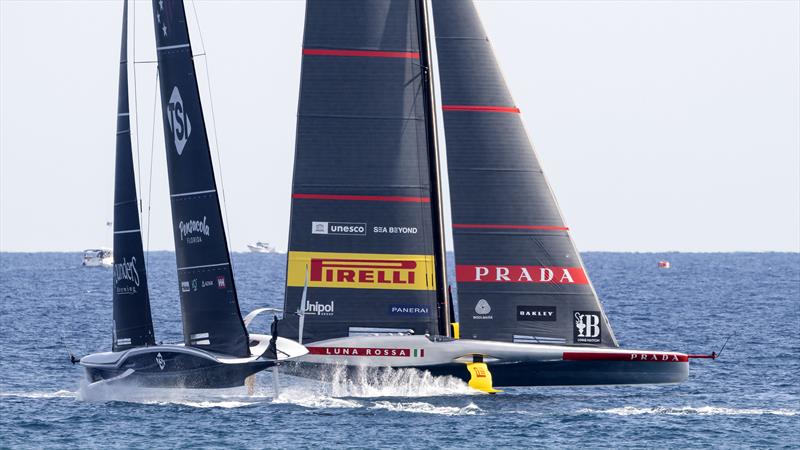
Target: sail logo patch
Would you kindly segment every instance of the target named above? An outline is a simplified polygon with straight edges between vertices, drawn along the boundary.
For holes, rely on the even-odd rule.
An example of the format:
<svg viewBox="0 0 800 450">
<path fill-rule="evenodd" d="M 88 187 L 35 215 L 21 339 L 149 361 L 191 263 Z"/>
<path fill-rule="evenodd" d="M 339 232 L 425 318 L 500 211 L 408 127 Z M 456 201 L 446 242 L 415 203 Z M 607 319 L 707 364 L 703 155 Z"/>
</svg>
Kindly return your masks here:
<svg viewBox="0 0 800 450">
<path fill-rule="evenodd" d="M 347 235 L 366 236 L 367 223 L 352 223 L 330 222 L 316 222 L 312 222 L 312 234 L 341 235 Z"/>
<path fill-rule="evenodd" d="M 167 107 L 167 112 L 169 124 L 173 135 L 174 144 L 178 155 L 182 154 L 185 146 L 191 133 L 191 124 L 183 105 L 183 101 L 179 89 L 175 86 L 171 94 Z"/>
<path fill-rule="evenodd" d="M 335 304 L 333 300 L 332 300 L 327 304 L 316 301 L 313 304 L 310 300 L 306 300 L 305 313 L 312 315 L 327 316 L 333 316 L 335 311 Z"/>
<path fill-rule="evenodd" d="M 556 321 L 556 307 L 548 306 L 526 305 L 519 305 L 516 307 L 517 313 L 517 321 Z"/>
<path fill-rule="evenodd" d="M 410 234 L 418 234 L 418 227 L 398 226 L 373 226 L 373 233 L 378 234 L 401 234 L 405 235 Z"/>
<path fill-rule="evenodd" d="M 589 284 L 588 278 L 581 267 L 535 266 L 468 265 L 467 265 L 456 265 L 456 278 L 458 282 L 487 282 L 510 283 L 542 283 L 565 284 Z"/>
<path fill-rule="evenodd" d="M 114 264 L 113 268 L 114 278 L 115 292 L 120 295 L 136 294 L 137 290 L 136 288 L 140 286 L 140 280 L 138 272 L 136 268 L 136 258 L 132 256 L 130 261 L 128 261 L 123 257 L 122 262 Z"/>
<path fill-rule="evenodd" d="M 574 333 L 574 342 L 578 343 L 601 344 L 601 317 L 599 312 L 595 311 L 574 311 L 574 325 L 573 329 Z"/>
<path fill-rule="evenodd" d="M 476 320 L 493 319 L 493 316 L 490 314 L 492 310 L 491 306 L 487 300 L 483 299 L 479 299 L 475 306 L 474 310 L 477 315 L 473 316 L 473 319 Z"/>
<path fill-rule="evenodd" d="M 194 244 L 202 242 L 202 235 L 210 236 L 210 227 L 206 224 L 207 218 L 205 215 L 202 220 L 196 220 L 180 221 L 178 225 L 181 240 L 184 241 L 188 244 Z"/>
<path fill-rule="evenodd" d="M 428 315 L 430 311 L 429 307 L 417 305 L 395 305 L 389 305 L 389 314 L 393 315 L 416 316 L 424 316 Z"/>
<path fill-rule="evenodd" d="M 385 289 L 410 290 L 434 290 L 434 259 L 432 255 L 357 254 L 302 252 L 289 252 L 289 263 L 287 279 L 287 286 L 301 287 L 305 285 L 306 267 L 309 274 L 308 286 L 326 288 Z"/>
</svg>

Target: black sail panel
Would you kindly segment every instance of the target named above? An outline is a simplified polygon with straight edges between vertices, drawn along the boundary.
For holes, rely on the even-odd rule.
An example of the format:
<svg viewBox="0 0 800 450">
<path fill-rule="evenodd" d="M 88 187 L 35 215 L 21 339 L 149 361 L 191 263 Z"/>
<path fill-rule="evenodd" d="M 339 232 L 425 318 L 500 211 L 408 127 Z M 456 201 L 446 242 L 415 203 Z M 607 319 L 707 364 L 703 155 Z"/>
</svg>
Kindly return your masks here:
<svg viewBox="0 0 800 450">
<path fill-rule="evenodd" d="M 436 288 L 430 174 L 419 44 L 417 5 L 414 0 L 311 0 L 307 1 L 293 186 L 285 311 L 298 311 L 307 271 L 309 275 L 304 332 L 304 342 L 347 336 L 359 328 L 411 330 L 419 334 L 437 332 Z M 297 317 L 286 314 L 286 333 L 297 334 Z"/>
<path fill-rule="evenodd" d="M 118 97 L 116 144 L 113 231 L 114 282 L 113 293 L 113 328 L 112 347 L 113 351 L 120 351 L 135 347 L 151 345 L 155 343 L 149 300 L 148 288 L 140 225 L 131 142 L 128 97 L 127 56 L 127 0 L 123 7 L 123 18 Z"/>
<path fill-rule="evenodd" d="M 442 97 L 455 251 L 461 337 L 512 342 L 609 346 L 618 345 L 576 249 L 526 133 L 517 108 L 507 88 L 472 0 L 432 0 Z"/>
<path fill-rule="evenodd" d="M 234 356 L 249 356 L 248 335 L 241 318 L 213 170 L 211 155 L 202 110 L 183 3 L 179 0 L 153 0 L 153 8 L 160 80 L 160 86 L 170 188 L 173 226 L 185 344 Z"/>
</svg>

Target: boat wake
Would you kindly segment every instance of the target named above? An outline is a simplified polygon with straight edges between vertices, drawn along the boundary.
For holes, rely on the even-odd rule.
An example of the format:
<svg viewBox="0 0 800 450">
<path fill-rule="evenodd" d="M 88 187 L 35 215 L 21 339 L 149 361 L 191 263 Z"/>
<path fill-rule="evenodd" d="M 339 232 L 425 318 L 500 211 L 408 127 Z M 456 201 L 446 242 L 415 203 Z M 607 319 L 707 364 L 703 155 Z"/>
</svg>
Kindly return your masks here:
<svg viewBox="0 0 800 450">
<path fill-rule="evenodd" d="M 54 392 L 0 392 L 0 398 L 5 397 L 10 397 L 25 398 L 38 399 L 61 398 L 77 398 L 79 394 L 78 392 L 63 390 L 59 390 Z"/>
<path fill-rule="evenodd" d="M 578 411 L 579 413 L 600 414 L 610 414 L 623 416 L 640 415 L 728 415 L 732 416 L 739 415 L 767 415 L 790 416 L 798 415 L 798 411 L 789 409 L 745 409 L 707 406 L 699 407 L 657 407 L 641 408 L 628 406 L 626 407 L 606 409 L 605 410 L 583 409 Z"/>
<path fill-rule="evenodd" d="M 373 410 L 380 410 L 392 412 L 416 413 L 453 416 L 482 414 L 484 412 L 478 406 L 471 402 L 464 406 L 439 406 L 426 402 L 397 402 L 385 400 L 375 401 L 369 401 L 362 399 L 332 397 L 321 393 L 298 389 L 283 390 L 280 395 L 273 400 L 273 404 L 294 405 L 309 409 L 360 409 L 365 408 Z"/>
<path fill-rule="evenodd" d="M 275 404 L 297 405 L 305 408 L 314 409 L 361 408 L 363 404 L 354 400 L 332 397 L 316 391 L 299 388 L 300 389 L 285 389 L 271 401 Z"/>
<path fill-rule="evenodd" d="M 401 402 L 378 401 L 370 408 L 397 412 L 422 413 L 425 414 L 434 414 L 450 416 L 477 415 L 482 414 L 483 410 L 471 402 L 467 405 L 463 407 L 451 406 L 437 406 L 424 402 L 411 402 L 407 403 Z"/>
<path fill-rule="evenodd" d="M 245 388 L 238 388 L 207 390 L 203 389 L 174 389 L 144 388 L 136 386 L 115 384 L 114 386 L 98 385 L 90 385 L 83 382 L 76 396 L 79 400 L 94 402 L 113 402 L 117 401 L 150 405 L 176 405 L 200 408 L 237 408 L 249 406 L 268 401 L 269 397 L 257 394 L 248 395 Z"/>
</svg>

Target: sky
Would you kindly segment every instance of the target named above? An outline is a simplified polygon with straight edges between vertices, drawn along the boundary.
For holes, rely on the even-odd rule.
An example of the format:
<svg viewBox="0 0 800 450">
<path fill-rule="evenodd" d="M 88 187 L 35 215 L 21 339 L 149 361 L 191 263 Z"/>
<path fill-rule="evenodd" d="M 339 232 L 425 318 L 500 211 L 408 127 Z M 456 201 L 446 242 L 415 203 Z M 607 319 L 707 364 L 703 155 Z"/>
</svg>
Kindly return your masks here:
<svg viewBox="0 0 800 450">
<path fill-rule="evenodd" d="M 800 251 L 800 1 L 572 1 L 478 0 L 478 8 L 507 81 L 577 245 L 583 251 Z M 0 251 L 73 251 L 112 244 L 107 222 L 112 218 L 115 130 L 122 1 L 0 0 Z M 186 3 L 210 136 L 223 196 L 231 250 L 244 251 L 248 242 L 267 241 L 286 250 L 304 11 L 303 0 L 251 1 L 198 0 Z M 162 125 L 154 121 L 155 79 L 153 26 L 149 1 L 137 1 L 131 19 L 131 51 L 137 63 L 131 73 L 136 155 L 147 249 L 173 250 Z"/>
</svg>

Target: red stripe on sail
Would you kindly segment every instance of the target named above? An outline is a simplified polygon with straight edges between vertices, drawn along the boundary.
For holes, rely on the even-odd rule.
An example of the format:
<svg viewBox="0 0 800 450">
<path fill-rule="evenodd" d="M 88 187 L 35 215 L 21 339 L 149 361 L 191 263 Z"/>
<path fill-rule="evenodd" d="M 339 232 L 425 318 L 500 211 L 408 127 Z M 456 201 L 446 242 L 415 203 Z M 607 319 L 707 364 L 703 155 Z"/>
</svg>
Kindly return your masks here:
<svg viewBox="0 0 800 450">
<path fill-rule="evenodd" d="M 685 354 L 675 353 L 659 353 L 637 352 L 624 352 L 626 353 L 616 352 L 564 352 L 562 358 L 564 361 L 626 361 L 649 362 L 688 362 L 689 357 Z"/>
<path fill-rule="evenodd" d="M 516 107 L 490 106 L 464 105 L 443 105 L 442 108 L 445 111 L 464 111 L 487 112 L 517 113 L 520 113 L 520 109 Z"/>
<path fill-rule="evenodd" d="M 537 230 L 547 230 L 568 231 L 569 227 L 537 225 L 521 225 L 499 224 L 452 224 L 453 228 L 464 229 L 514 229 Z"/>
<path fill-rule="evenodd" d="M 355 195 L 314 194 L 293 194 L 291 198 L 298 199 L 334 200 L 353 201 L 371 201 L 394 202 L 406 202 L 427 203 L 431 202 L 429 197 L 415 197 L 393 196 L 377 196 Z"/>
<path fill-rule="evenodd" d="M 457 282 L 481 282 L 504 283 L 542 283 L 565 284 L 589 284 L 588 278 L 582 267 L 536 266 L 472 265 L 456 265 L 456 272 Z"/>
<path fill-rule="evenodd" d="M 323 49 L 303 49 L 303 55 L 318 56 L 333 56 L 356 57 L 394 58 L 419 59 L 420 55 L 419 52 L 376 51 L 366 50 Z"/>
</svg>

